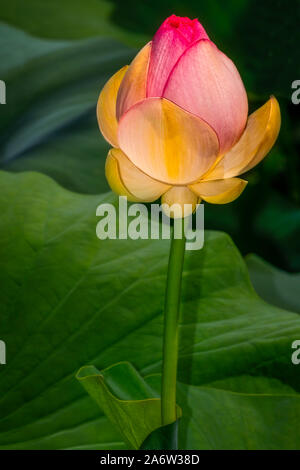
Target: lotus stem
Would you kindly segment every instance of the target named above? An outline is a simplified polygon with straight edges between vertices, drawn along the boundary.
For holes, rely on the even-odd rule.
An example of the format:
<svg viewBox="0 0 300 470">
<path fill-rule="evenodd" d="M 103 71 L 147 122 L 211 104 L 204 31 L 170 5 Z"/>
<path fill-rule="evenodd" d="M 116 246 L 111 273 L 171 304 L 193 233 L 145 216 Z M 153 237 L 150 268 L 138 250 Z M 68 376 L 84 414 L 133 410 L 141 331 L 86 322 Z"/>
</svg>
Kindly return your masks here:
<svg viewBox="0 0 300 470">
<path fill-rule="evenodd" d="M 165 300 L 164 323 L 163 350 L 162 384 L 161 395 L 161 410 L 162 424 L 165 425 L 173 422 L 177 420 L 176 409 L 176 386 L 178 353 L 178 330 L 180 307 L 181 285 L 185 248 L 184 219 L 182 219 L 182 237 L 177 239 L 173 236 L 175 231 L 173 226 L 168 268 Z"/>
</svg>

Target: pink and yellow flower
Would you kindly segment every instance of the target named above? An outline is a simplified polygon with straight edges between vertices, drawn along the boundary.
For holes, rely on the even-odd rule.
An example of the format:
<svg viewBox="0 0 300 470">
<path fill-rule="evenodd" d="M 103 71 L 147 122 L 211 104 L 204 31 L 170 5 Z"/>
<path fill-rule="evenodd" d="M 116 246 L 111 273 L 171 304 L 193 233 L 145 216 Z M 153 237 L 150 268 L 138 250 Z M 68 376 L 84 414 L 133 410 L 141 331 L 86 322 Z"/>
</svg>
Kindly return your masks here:
<svg viewBox="0 0 300 470">
<path fill-rule="evenodd" d="M 126 195 L 130 201 L 152 202 L 162 196 L 162 203 L 191 204 L 193 208 L 202 199 L 210 203 L 223 204 L 236 200 L 248 182 L 237 177 L 259 163 L 271 149 L 278 135 L 280 127 L 280 110 L 276 98 L 272 96 L 264 105 L 249 116 L 247 95 L 239 73 L 232 61 L 216 47 L 207 35 L 202 25 L 196 19 L 182 18 L 171 15 L 160 27 L 152 40 L 139 52 L 130 65 L 122 68 L 107 82 L 100 94 L 97 106 L 97 117 L 102 134 L 113 147 L 108 154 L 106 164 L 106 177 L 113 191 L 120 195 Z"/>
</svg>

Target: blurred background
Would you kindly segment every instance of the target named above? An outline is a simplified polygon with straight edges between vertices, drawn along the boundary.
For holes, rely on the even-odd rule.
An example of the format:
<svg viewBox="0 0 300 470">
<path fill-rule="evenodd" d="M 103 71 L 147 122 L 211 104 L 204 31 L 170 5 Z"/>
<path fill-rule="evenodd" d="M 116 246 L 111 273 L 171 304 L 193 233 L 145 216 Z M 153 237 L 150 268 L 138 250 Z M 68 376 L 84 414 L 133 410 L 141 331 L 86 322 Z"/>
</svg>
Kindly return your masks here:
<svg viewBox="0 0 300 470">
<path fill-rule="evenodd" d="M 222 230 L 229 233 L 243 254 L 254 253 L 276 267 L 292 273 L 300 271 L 300 164 L 299 153 L 300 141 L 299 106 L 292 103 L 292 82 L 300 78 L 299 34 L 300 4 L 298 0 L 192 0 L 63 0 L 13 0 L 0 3 L 0 79 L 6 82 L 7 104 L 0 107 L 0 147 L 1 169 L 13 172 L 35 170 L 49 175 L 64 187 L 76 192 L 94 194 L 105 192 L 109 189 L 104 177 L 104 163 L 108 147 L 98 131 L 95 115 L 96 100 L 103 84 L 117 70 L 132 59 L 138 49 L 149 40 L 164 19 L 172 13 L 182 16 L 197 17 L 204 26 L 212 40 L 236 63 L 247 89 L 251 112 L 259 107 L 273 94 L 279 99 L 282 115 L 282 129 L 277 143 L 267 158 L 246 176 L 249 181 L 247 189 L 237 201 L 225 206 L 205 205 L 205 228 Z"/>
</svg>

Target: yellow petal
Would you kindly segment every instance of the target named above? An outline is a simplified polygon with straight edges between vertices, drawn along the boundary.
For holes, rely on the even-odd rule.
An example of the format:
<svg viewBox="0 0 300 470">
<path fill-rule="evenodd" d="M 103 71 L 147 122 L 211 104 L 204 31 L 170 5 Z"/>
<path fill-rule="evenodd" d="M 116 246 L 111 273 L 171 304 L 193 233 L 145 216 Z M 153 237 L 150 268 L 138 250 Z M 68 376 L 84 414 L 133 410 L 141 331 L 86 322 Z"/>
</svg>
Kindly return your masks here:
<svg viewBox="0 0 300 470">
<path fill-rule="evenodd" d="M 121 84 L 118 94 L 116 111 L 118 120 L 129 108 L 139 101 L 146 97 L 146 90 L 148 67 L 151 50 L 151 41 L 139 52 L 130 65 Z"/>
<path fill-rule="evenodd" d="M 225 204 L 233 201 L 240 196 L 246 185 L 248 181 L 238 178 L 229 178 L 227 179 L 211 181 L 202 181 L 198 183 L 189 186 L 189 188 L 204 200 L 210 203 L 217 204 Z"/>
<path fill-rule="evenodd" d="M 105 170 L 106 178 L 110 187 L 112 191 L 120 196 L 126 196 L 129 201 L 136 202 L 139 200 L 133 196 L 127 189 L 121 179 L 119 169 L 118 161 L 112 155 L 110 150 L 107 157 L 105 166 Z"/>
<path fill-rule="evenodd" d="M 125 113 L 119 123 L 118 138 L 120 147 L 132 162 L 145 173 L 154 178 L 166 183 L 180 185 L 195 181 L 212 165 L 218 153 L 219 146 L 217 136 L 211 127 L 201 119 L 187 112 L 168 100 L 161 98 L 149 98 L 138 103 Z"/>
<path fill-rule="evenodd" d="M 106 164 L 106 176 L 110 186 L 113 191 L 120 195 L 127 196 L 128 200 L 133 201 L 151 202 L 159 198 L 170 186 L 166 185 L 147 176 L 136 167 L 132 163 L 120 149 L 111 149 L 107 157 Z"/>
<path fill-rule="evenodd" d="M 262 140 L 261 144 L 253 157 L 245 167 L 241 170 L 239 174 L 243 173 L 248 171 L 259 163 L 269 152 L 273 146 L 278 136 L 280 130 L 281 122 L 281 117 L 279 104 L 275 97 L 271 97 L 269 101 L 266 104 L 270 103 L 268 107 L 270 108 L 269 117 L 268 123 L 266 127 L 264 137 Z"/>
<path fill-rule="evenodd" d="M 174 186 L 163 194 L 161 201 L 163 210 L 168 217 L 175 218 L 180 218 L 185 217 L 191 215 L 195 211 L 197 202 L 199 202 L 198 196 L 185 186 Z"/>
<path fill-rule="evenodd" d="M 267 154 L 274 144 L 279 133 L 281 120 L 280 115 L 280 110 L 279 105 L 275 97 L 271 97 L 265 104 L 249 116 L 245 130 L 237 144 L 228 152 L 224 156 L 216 166 L 204 176 L 203 180 L 213 180 L 225 178 L 230 178 L 245 172 L 257 165 Z"/>
<path fill-rule="evenodd" d="M 118 125 L 116 114 L 116 106 L 117 96 L 120 85 L 128 67 L 129 66 L 125 66 L 112 76 L 104 86 L 100 94 L 97 105 L 97 117 L 99 126 L 102 133 L 105 139 L 114 147 L 118 147 L 117 133 Z"/>
</svg>

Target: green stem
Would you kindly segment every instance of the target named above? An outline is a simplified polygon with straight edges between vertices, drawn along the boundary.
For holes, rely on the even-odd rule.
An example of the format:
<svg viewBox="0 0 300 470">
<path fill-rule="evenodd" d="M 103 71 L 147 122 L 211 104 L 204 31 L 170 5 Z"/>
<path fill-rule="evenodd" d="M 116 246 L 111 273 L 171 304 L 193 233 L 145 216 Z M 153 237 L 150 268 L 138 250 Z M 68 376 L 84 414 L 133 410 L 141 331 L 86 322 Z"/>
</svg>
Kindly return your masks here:
<svg viewBox="0 0 300 470">
<path fill-rule="evenodd" d="M 182 239 L 174 239 L 174 229 L 173 229 L 169 259 L 167 279 L 165 303 L 164 322 L 163 357 L 162 381 L 161 402 L 161 412 L 163 425 L 176 421 L 176 382 L 178 354 L 178 328 L 180 304 L 181 282 L 185 248 L 184 219 L 182 219 Z"/>
</svg>

